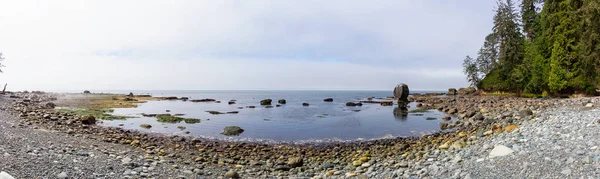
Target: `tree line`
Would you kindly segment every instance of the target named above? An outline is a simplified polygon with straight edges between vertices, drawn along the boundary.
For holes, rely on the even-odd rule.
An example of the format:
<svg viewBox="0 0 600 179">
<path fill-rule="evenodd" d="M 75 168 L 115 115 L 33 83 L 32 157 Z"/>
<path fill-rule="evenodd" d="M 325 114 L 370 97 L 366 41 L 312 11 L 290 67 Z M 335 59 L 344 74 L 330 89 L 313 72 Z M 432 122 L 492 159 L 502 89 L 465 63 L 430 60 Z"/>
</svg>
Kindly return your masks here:
<svg viewBox="0 0 600 179">
<path fill-rule="evenodd" d="M 493 20 L 494 24 L 491 33 L 485 37 L 485 41 L 474 59 L 468 55 L 463 62 L 463 70 L 472 86 L 487 91 L 494 91 L 556 95 L 557 94 L 586 93 L 595 93 L 600 81 L 600 0 L 522 0 L 518 12 L 512 0 L 498 0 Z"/>
</svg>

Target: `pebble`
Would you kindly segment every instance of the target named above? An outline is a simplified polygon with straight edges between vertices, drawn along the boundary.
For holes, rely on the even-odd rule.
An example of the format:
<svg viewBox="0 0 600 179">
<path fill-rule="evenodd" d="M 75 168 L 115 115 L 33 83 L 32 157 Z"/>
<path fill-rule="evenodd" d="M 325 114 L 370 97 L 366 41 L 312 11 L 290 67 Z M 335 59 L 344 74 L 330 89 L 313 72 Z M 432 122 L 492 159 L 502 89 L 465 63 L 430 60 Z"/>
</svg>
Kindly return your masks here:
<svg viewBox="0 0 600 179">
<path fill-rule="evenodd" d="M 56 178 L 60 179 L 64 179 L 68 178 L 68 176 L 66 172 L 62 172 L 56 176 L 58 177 Z"/>
<path fill-rule="evenodd" d="M 498 145 L 494 147 L 494 148 L 489 154 L 490 157 L 500 157 L 509 155 L 513 153 L 514 151 L 510 148 L 507 147 L 503 145 Z"/>
</svg>

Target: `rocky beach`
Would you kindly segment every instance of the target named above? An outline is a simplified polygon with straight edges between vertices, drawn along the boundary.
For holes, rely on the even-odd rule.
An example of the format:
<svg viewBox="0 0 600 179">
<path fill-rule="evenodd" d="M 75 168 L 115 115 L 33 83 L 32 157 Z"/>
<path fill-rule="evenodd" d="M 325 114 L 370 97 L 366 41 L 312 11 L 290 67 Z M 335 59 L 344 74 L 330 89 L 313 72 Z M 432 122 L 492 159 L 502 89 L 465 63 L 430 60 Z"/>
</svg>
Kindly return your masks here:
<svg viewBox="0 0 600 179">
<path fill-rule="evenodd" d="M 59 111 L 60 106 L 89 106 L 91 101 L 65 94 L 47 93 L 14 93 L 0 97 L 1 112 L 0 125 L 2 132 L 0 136 L 0 171 L 15 178 L 245 178 L 596 178 L 600 177 L 600 143 L 597 139 L 600 135 L 600 109 L 595 108 L 600 104 L 600 98 L 588 97 L 557 99 L 543 98 L 536 99 L 501 96 L 477 95 L 468 91 L 449 90 L 448 98 L 440 98 L 436 95 L 410 95 L 407 100 L 417 102 L 421 107 L 439 110 L 460 120 L 440 122 L 440 127 L 454 130 L 422 136 L 344 142 L 291 144 L 287 143 L 236 142 L 172 135 L 168 135 L 96 125 L 103 120 Z M 138 98 L 122 95 L 109 105 L 133 105 L 132 101 L 154 100 L 149 97 Z M 100 94 L 85 94 L 92 98 Z"/>
</svg>

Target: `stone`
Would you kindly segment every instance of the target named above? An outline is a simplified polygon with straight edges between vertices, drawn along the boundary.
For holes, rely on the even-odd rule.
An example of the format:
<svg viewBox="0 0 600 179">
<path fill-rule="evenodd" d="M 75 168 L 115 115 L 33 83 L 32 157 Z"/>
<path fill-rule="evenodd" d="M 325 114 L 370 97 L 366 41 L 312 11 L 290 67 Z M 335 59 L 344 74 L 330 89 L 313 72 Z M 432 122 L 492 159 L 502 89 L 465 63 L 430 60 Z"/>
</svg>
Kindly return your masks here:
<svg viewBox="0 0 600 179">
<path fill-rule="evenodd" d="M 592 103 L 587 103 L 585 106 L 585 107 L 590 108 L 594 107 L 594 104 Z"/>
<path fill-rule="evenodd" d="M 591 164 L 592 162 L 592 160 L 590 156 L 587 156 L 583 158 L 582 163 L 585 164 Z"/>
<path fill-rule="evenodd" d="M 84 89 L 83 94 L 89 94 L 92 93 L 88 90 L 85 90 Z"/>
<path fill-rule="evenodd" d="M 303 161 L 302 157 L 292 157 L 288 159 L 287 165 L 293 168 L 297 167 L 301 167 L 303 165 Z"/>
<path fill-rule="evenodd" d="M 570 175 L 572 172 L 570 168 L 566 168 L 564 169 L 559 173 L 566 175 Z"/>
<path fill-rule="evenodd" d="M 325 101 L 323 102 L 333 102 L 333 98 L 327 98 L 323 100 Z"/>
<path fill-rule="evenodd" d="M 438 145 L 438 149 L 448 149 L 450 147 L 448 143 L 445 143 L 439 146 Z"/>
<path fill-rule="evenodd" d="M 0 174 L 0 179 L 16 179 L 7 173 L 3 171 L 1 171 Z"/>
<path fill-rule="evenodd" d="M 461 137 L 465 137 L 468 135 L 464 132 L 459 132 L 458 136 Z"/>
<path fill-rule="evenodd" d="M 483 136 L 488 136 L 494 133 L 492 132 L 494 131 L 487 131 L 483 133 Z"/>
<path fill-rule="evenodd" d="M 49 103 L 46 103 L 45 107 L 49 109 L 53 109 L 57 106 L 53 103 L 51 102 L 47 102 Z"/>
<path fill-rule="evenodd" d="M 402 84 L 398 84 L 394 89 L 393 93 L 395 98 L 396 98 L 400 101 L 408 101 L 409 91 L 408 85 L 401 83 Z"/>
<path fill-rule="evenodd" d="M 352 165 L 356 167 L 361 166 L 362 165 L 362 161 L 358 160 L 357 161 L 353 161 Z"/>
<path fill-rule="evenodd" d="M 271 105 L 272 100 L 270 99 L 264 99 L 260 101 L 260 105 Z"/>
<path fill-rule="evenodd" d="M 82 118 L 80 120 L 82 124 L 95 124 L 96 122 L 96 118 L 94 116 L 89 115 L 87 116 L 80 117 Z"/>
<path fill-rule="evenodd" d="M 285 99 L 281 99 L 277 101 L 279 102 L 277 103 L 282 104 L 286 104 L 286 100 Z"/>
<path fill-rule="evenodd" d="M 473 116 L 473 120 L 478 121 L 483 121 L 485 119 L 484 116 L 480 113 L 478 113 Z"/>
<path fill-rule="evenodd" d="M 334 168 L 334 165 L 332 163 L 326 162 L 323 164 L 323 168 L 328 169 Z"/>
<path fill-rule="evenodd" d="M 451 120 L 451 116 L 445 116 L 441 118 L 444 120 Z"/>
<path fill-rule="evenodd" d="M 466 88 L 459 88 L 457 92 L 460 95 L 468 95 L 472 94 L 476 92 L 476 89 L 473 87 L 468 87 Z"/>
<path fill-rule="evenodd" d="M 236 136 L 244 132 L 244 130 L 238 126 L 228 126 L 226 127 L 225 127 L 221 133 L 222 134 L 228 136 Z"/>
<path fill-rule="evenodd" d="M 362 103 L 347 102 L 346 105 L 347 106 L 351 107 L 358 106 L 362 106 Z"/>
<path fill-rule="evenodd" d="M 524 118 L 527 117 L 534 115 L 533 114 L 532 110 L 528 109 L 524 109 L 520 111 L 518 112 L 520 113 L 518 113 L 520 117 Z"/>
<path fill-rule="evenodd" d="M 226 173 L 225 174 L 225 178 L 232 179 L 236 179 L 240 178 L 240 175 L 236 172 L 232 170 L 231 170 Z"/>
<path fill-rule="evenodd" d="M 496 145 L 489 154 L 490 157 L 500 157 L 509 155 L 513 153 L 514 151 L 512 149 L 507 147 L 503 145 Z"/>
<path fill-rule="evenodd" d="M 454 88 L 449 88 L 446 94 L 447 95 L 457 95 L 458 94 L 456 89 Z"/>
<path fill-rule="evenodd" d="M 448 123 L 441 123 L 439 124 L 440 126 L 440 130 L 444 130 L 448 129 L 449 125 Z"/>
<path fill-rule="evenodd" d="M 302 103 L 302 106 L 309 106 L 309 103 Z"/>
<path fill-rule="evenodd" d="M 56 178 L 61 179 L 67 179 L 68 177 L 67 173 L 66 172 L 62 172 L 56 176 L 58 177 Z"/>
<path fill-rule="evenodd" d="M 515 125 L 508 125 L 510 126 L 506 126 L 504 129 L 504 131 L 509 132 L 517 128 L 519 126 Z"/>
<path fill-rule="evenodd" d="M 140 127 L 143 128 L 148 129 L 152 127 L 150 124 L 141 124 Z"/>
</svg>

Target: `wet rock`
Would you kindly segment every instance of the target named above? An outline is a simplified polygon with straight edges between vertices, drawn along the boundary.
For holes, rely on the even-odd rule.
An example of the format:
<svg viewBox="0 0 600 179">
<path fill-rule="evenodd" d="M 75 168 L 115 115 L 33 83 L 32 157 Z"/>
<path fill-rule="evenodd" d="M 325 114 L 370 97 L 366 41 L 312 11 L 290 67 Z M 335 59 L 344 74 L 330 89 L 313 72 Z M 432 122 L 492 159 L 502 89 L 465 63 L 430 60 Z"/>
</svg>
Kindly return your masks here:
<svg viewBox="0 0 600 179">
<path fill-rule="evenodd" d="M 236 104 L 236 102 L 234 101 L 229 101 L 228 103 L 229 105 Z"/>
<path fill-rule="evenodd" d="M 148 129 L 152 127 L 150 124 L 141 124 L 140 126 L 141 128 L 145 128 Z"/>
<path fill-rule="evenodd" d="M 347 102 L 346 105 L 347 106 L 353 107 L 356 106 L 362 106 L 362 103 Z"/>
<path fill-rule="evenodd" d="M 440 130 L 444 130 L 448 129 L 449 124 L 447 123 L 440 123 Z"/>
<path fill-rule="evenodd" d="M 333 102 L 333 98 L 327 98 L 323 100 L 325 101 L 323 102 Z"/>
<path fill-rule="evenodd" d="M 260 105 L 271 105 L 272 100 L 270 99 L 264 99 L 260 101 Z"/>
<path fill-rule="evenodd" d="M 84 89 L 83 94 L 89 94 L 92 93 L 88 90 L 85 90 Z"/>
<path fill-rule="evenodd" d="M 383 106 L 393 106 L 393 101 L 384 101 L 380 102 L 380 105 Z"/>
<path fill-rule="evenodd" d="M 286 104 L 286 100 L 285 99 L 281 99 L 277 101 L 279 102 L 277 103 L 282 104 Z"/>
<path fill-rule="evenodd" d="M 309 103 L 303 103 L 302 106 L 309 106 Z"/>
<path fill-rule="evenodd" d="M 87 116 L 83 116 L 80 120 L 82 124 L 95 124 L 96 122 L 96 118 L 93 116 L 89 115 Z"/>
<path fill-rule="evenodd" d="M 221 134 L 228 136 L 236 136 L 244 132 L 244 130 L 238 126 L 228 126 L 224 128 Z"/>
<path fill-rule="evenodd" d="M 213 99 L 205 98 L 207 99 L 196 99 L 190 100 L 188 101 L 195 102 L 214 102 L 217 100 Z"/>
<path fill-rule="evenodd" d="M 445 116 L 441 118 L 444 120 L 451 120 L 451 116 Z"/>
</svg>

